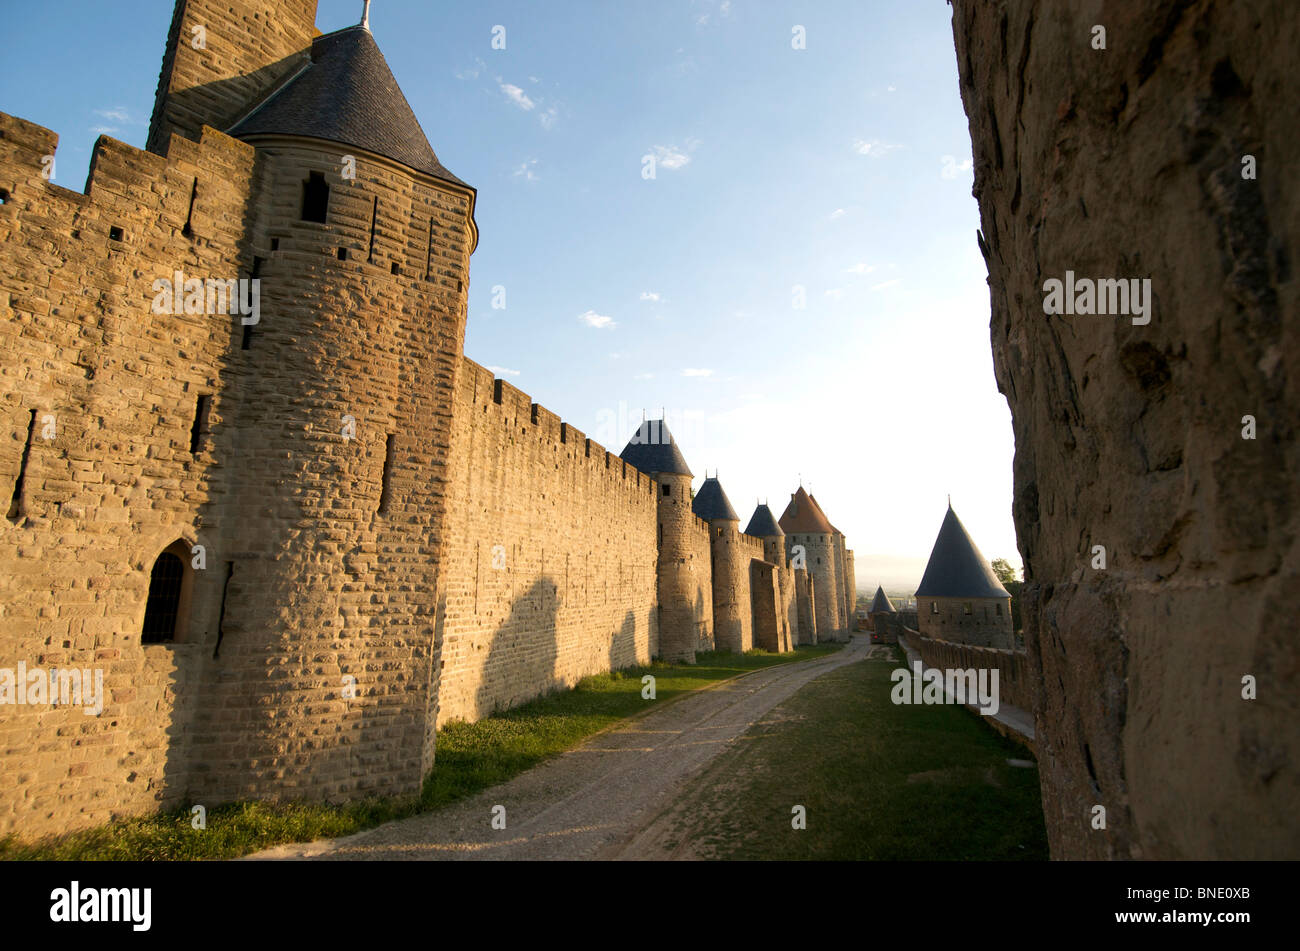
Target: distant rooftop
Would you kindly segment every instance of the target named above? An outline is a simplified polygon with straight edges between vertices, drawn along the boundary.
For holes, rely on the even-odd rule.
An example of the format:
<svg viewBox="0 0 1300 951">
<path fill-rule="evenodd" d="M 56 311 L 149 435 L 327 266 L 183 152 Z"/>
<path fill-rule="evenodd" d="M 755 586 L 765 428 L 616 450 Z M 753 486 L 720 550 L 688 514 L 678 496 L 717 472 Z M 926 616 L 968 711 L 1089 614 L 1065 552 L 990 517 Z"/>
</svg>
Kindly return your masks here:
<svg viewBox="0 0 1300 951">
<path fill-rule="evenodd" d="M 760 504 L 755 508 L 750 521 L 743 533 L 756 537 L 784 536 L 784 534 L 767 504 Z"/>
<path fill-rule="evenodd" d="M 620 455 L 622 459 L 644 473 L 653 476 L 659 473 L 666 473 L 693 476 L 684 459 L 664 420 L 647 420 L 642 423 Z"/>
<path fill-rule="evenodd" d="M 695 496 L 692 507 L 694 514 L 705 520 L 720 519 L 727 519 L 739 521 L 739 517 L 735 511 L 716 477 L 709 477 L 703 484 Z"/>
<path fill-rule="evenodd" d="M 960 521 L 949 505 L 916 596 L 921 597 L 994 598 L 1009 598 L 1010 594 L 1004 588 Z"/>
<path fill-rule="evenodd" d="M 801 485 L 792 495 L 791 500 L 780 519 L 779 524 L 785 534 L 833 534 L 835 530 L 819 507 L 812 499 Z"/>
</svg>

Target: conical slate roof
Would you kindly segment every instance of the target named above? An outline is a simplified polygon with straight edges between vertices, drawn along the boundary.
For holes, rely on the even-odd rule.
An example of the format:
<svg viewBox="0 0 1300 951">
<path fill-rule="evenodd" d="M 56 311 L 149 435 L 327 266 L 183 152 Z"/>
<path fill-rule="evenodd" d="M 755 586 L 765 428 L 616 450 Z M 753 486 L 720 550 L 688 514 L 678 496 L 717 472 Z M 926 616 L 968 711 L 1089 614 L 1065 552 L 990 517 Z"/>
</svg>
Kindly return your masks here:
<svg viewBox="0 0 1300 951">
<path fill-rule="evenodd" d="M 725 519 L 739 521 L 739 517 L 734 510 L 719 482 L 715 476 L 705 480 L 699 491 L 695 496 L 692 507 L 693 513 L 704 520 Z"/>
<path fill-rule="evenodd" d="M 761 504 L 756 507 L 749 523 L 743 533 L 756 537 L 783 536 L 783 532 L 769 508 L 766 504 Z"/>
<path fill-rule="evenodd" d="M 882 613 L 897 613 L 895 608 L 892 603 L 883 591 L 882 587 L 878 586 L 877 591 L 867 614 Z"/>
<path fill-rule="evenodd" d="M 437 178 L 459 184 L 466 184 L 442 166 L 367 27 L 353 26 L 317 37 L 312 44 L 310 64 L 290 78 L 228 132 L 238 139 L 260 134 L 294 135 L 322 139 L 367 150 Z"/>
<path fill-rule="evenodd" d="M 647 420 L 642 423 L 620 455 L 622 459 L 644 473 L 653 476 L 659 473 L 666 473 L 693 476 L 681 452 L 663 420 Z"/>
<path fill-rule="evenodd" d="M 835 531 L 820 508 L 810 497 L 801 485 L 796 492 L 792 494 L 791 501 L 778 522 L 785 534 L 831 534 Z"/>
<path fill-rule="evenodd" d="M 1009 594 L 998 580 L 989 563 L 982 555 L 950 505 L 944 519 L 916 595 L 924 597 L 989 598 L 1010 598 Z"/>
</svg>

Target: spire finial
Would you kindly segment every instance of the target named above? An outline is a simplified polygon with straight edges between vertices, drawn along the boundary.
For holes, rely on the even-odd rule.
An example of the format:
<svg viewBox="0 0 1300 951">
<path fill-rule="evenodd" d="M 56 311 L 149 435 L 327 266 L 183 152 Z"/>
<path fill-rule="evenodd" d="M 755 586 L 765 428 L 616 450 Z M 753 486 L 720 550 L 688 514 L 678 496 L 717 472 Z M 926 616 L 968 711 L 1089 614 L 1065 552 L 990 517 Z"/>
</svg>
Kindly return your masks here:
<svg viewBox="0 0 1300 951">
<path fill-rule="evenodd" d="M 952 495 L 948 494 L 948 506 L 950 510 L 951 508 L 951 496 Z"/>
<path fill-rule="evenodd" d="M 371 0 L 364 0 L 363 15 L 360 26 L 368 31 L 370 28 L 369 21 L 369 16 Z"/>
</svg>

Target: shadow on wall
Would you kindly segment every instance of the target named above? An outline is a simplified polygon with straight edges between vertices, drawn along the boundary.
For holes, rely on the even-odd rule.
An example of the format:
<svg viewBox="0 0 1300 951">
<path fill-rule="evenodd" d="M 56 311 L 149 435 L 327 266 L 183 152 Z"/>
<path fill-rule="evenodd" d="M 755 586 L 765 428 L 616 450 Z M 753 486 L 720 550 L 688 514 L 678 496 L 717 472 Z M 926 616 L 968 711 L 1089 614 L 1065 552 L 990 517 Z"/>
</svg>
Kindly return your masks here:
<svg viewBox="0 0 1300 951">
<path fill-rule="evenodd" d="M 532 584 L 525 593 L 514 599 L 506 617 L 492 634 L 486 657 L 480 669 L 474 705 L 478 718 L 509 708 L 562 686 L 556 663 L 558 658 L 556 582 L 544 575 Z"/>
<path fill-rule="evenodd" d="M 630 609 L 626 614 L 620 628 L 616 631 L 611 639 L 608 657 L 608 670 L 613 671 L 635 666 L 639 664 L 636 648 L 636 616 Z"/>
<path fill-rule="evenodd" d="M 225 132 L 237 120 L 252 110 L 248 101 L 259 103 L 289 75 L 309 61 L 310 42 L 301 52 L 291 55 L 274 63 L 236 78 L 216 80 L 181 90 L 168 92 L 170 115 L 191 121 L 198 125 L 207 124 Z M 145 148 L 158 154 L 167 154 L 169 137 L 152 120 Z M 220 120 L 211 117 L 213 103 L 234 104 Z M 204 122 L 195 117 L 209 116 Z"/>
</svg>

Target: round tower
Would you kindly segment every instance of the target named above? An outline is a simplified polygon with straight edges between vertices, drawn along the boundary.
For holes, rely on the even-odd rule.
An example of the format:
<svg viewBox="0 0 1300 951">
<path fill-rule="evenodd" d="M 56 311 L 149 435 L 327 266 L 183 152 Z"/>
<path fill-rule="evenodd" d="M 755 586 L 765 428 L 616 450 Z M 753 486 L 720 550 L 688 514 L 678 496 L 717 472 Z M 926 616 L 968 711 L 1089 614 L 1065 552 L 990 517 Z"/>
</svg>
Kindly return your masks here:
<svg viewBox="0 0 1300 951">
<path fill-rule="evenodd" d="M 693 476 L 681 452 L 663 420 L 650 420 L 642 423 L 621 454 L 624 460 L 655 479 L 658 485 L 658 546 L 657 587 L 659 643 L 658 654 L 665 661 L 693 663 L 702 632 L 712 626 L 703 616 L 707 608 L 701 589 L 708 587 L 708 563 L 699 556 L 699 531 L 691 507 L 691 485 Z"/>
<path fill-rule="evenodd" d="M 786 534 L 786 544 L 793 568 L 805 568 L 811 581 L 812 609 L 818 642 L 842 638 L 841 612 L 842 598 L 837 580 L 834 537 L 834 528 L 801 485 L 791 497 L 791 501 L 779 521 L 779 525 Z"/>
<path fill-rule="evenodd" d="M 208 798 L 234 798 L 281 784 L 302 796 L 416 793 L 432 758 L 428 721 L 436 699 L 435 624 L 452 401 L 463 345 L 470 256 L 476 244 L 475 191 L 440 165 L 367 27 L 359 25 L 317 37 L 310 43 L 309 62 L 229 131 L 257 148 L 261 177 L 247 204 L 252 236 L 247 272 L 255 311 L 236 320 L 228 367 L 233 397 L 224 412 L 234 473 L 225 522 L 234 526 L 224 544 L 229 570 L 216 675 L 203 702 L 222 714 L 207 721 L 207 777 L 195 785 Z"/>
<path fill-rule="evenodd" d="M 765 609 L 760 624 L 760 603 L 755 592 L 754 629 L 754 646 L 781 652 L 793 650 L 798 625 L 793 573 L 788 566 L 784 533 L 767 504 L 758 504 L 745 530 L 746 535 L 760 538 L 763 543 L 764 561 L 775 566 L 776 583 L 776 602 L 773 606 L 771 630 L 767 629 Z"/>
<path fill-rule="evenodd" d="M 753 647 L 752 618 L 749 594 L 749 563 L 752 559 L 740 543 L 739 519 L 716 476 L 706 479 L 695 498 L 693 508 L 696 515 L 708 522 L 711 553 L 714 629 L 716 649 L 740 653 Z"/>
</svg>

